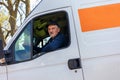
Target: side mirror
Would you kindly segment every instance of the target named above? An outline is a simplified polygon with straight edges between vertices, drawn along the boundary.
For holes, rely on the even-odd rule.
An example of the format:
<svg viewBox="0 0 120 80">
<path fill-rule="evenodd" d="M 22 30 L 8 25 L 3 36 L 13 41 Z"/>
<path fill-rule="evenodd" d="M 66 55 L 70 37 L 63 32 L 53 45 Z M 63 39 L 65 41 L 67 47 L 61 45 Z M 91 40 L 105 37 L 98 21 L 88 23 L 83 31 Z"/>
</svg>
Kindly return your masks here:
<svg viewBox="0 0 120 80">
<path fill-rule="evenodd" d="M 3 43 L 1 39 L 0 40 L 0 64 L 4 64 L 5 62 L 5 57 L 3 47 Z"/>
<path fill-rule="evenodd" d="M 3 53 L 3 43 L 1 39 L 0 40 L 0 59 L 3 58 L 4 54 Z"/>
</svg>

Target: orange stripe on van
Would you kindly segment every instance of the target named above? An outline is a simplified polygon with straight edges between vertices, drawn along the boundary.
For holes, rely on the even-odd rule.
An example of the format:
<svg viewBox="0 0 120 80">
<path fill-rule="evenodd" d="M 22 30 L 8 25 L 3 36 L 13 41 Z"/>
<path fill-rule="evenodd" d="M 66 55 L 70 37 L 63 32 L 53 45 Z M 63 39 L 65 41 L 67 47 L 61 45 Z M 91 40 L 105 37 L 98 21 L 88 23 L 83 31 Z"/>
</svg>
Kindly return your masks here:
<svg viewBox="0 0 120 80">
<path fill-rule="evenodd" d="M 117 27 L 119 26 L 120 28 L 120 4 L 109 4 L 111 5 L 100 6 L 88 8 L 83 9 L 79 9 L 78 11 L 81 25 L 82 31 L 83 32 L 91 31 L 96 30 L 111 28 Z"/>
</svg>

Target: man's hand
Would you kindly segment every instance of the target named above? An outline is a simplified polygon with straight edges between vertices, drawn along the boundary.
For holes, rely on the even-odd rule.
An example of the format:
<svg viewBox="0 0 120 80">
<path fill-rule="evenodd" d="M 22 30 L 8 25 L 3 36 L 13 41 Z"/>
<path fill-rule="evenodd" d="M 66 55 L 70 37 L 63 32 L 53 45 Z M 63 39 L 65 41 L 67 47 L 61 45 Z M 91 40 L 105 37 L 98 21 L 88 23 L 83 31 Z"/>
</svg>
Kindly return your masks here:
<svg viewBox="0 0 120 80">
<path fill-rule="evenodd" d="M 6 63 L 5 62 L 5 58 L 1 58 L 3 59 L 0 59 L 0 64 Z"/>
</svg>

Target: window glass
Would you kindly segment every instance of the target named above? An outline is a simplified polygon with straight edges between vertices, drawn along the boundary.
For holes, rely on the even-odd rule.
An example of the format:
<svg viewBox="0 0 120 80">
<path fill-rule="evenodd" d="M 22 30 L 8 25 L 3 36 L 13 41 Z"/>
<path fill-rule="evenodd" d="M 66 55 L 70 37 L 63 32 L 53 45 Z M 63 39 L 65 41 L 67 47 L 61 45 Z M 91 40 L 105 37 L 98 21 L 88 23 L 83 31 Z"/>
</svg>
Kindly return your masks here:
<svg viewBox="0 0 120 80">
<path fill-rule="evenodd" d="M 33 55 L 37 55 L 35 54 L 39 55 L 37 54 L 41 55 L 45 54 L 45 53 L 57 50 L 64 48 L 68 46 L 70 42 L 70 37 L 69 30 L 68 17 L 66 12 L 64 11 L 59 11 L 61 12 L 56 12 L 48 14 L 43 15 L 35 18 L 33 21 Z"/>
<path fill-rule="evenodd" d="M 29 23 L 25 28 L 21 35 L 19 36 L 15 44 L 15 59 L 16 61 L 20 61 L 27 60 L 31 58 L 31 34 L 30 27 L 31 29 L 31 24 Z"/>
</svg>

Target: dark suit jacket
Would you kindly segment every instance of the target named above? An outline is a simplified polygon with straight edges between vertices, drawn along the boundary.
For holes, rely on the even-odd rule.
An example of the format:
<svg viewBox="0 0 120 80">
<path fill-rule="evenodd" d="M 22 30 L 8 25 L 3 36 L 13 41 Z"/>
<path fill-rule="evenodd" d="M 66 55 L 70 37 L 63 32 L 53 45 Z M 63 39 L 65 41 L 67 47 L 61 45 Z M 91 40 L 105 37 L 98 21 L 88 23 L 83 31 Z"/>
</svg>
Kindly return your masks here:
<svg viewBox="0 0 120 80">
<path fill-rule="evenodd" d="M 41 50 L 41 52 L 47 52 L 55 50 L 65 46 L 66 42 L 65 37 L 63 34 L 59 33 L 54 39 L 51 38 L 48 42 Z"/>
</svg>

